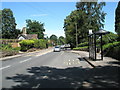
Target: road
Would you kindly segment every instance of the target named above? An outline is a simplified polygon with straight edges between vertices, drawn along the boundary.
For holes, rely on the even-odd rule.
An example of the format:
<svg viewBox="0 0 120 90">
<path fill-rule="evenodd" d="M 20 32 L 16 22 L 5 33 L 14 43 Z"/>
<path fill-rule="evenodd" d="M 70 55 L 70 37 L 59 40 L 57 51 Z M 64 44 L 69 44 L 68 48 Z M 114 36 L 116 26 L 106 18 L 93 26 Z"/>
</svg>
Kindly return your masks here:
<svg viewBox="0 0 120 90">
<path fill-rule="evenodd" d="M 14 86 L 16 86 L 22 83 L 18 81 L 18 82 L 11 77 L 13 77 L 19 75 L 27 75 L 32 74 L 27 71 L 29 71 L 28 69 L 36 67 L 48 67 L 52 68 L 63 69 L 71 67 L 79 67 L 84 68 L 89 67 L 87 68 L 91 67 L 90 68 L 92 67 L 86 62 L 81 61 L 78 59 L 79 55 L 72 53 L 66 52 L 68 51 L 54 52 L 51 50 L 51 52 L 47 52 L 43 51 L 35 53 L 29 54 L 16 58 L 4 61 L 2 61 L 2 68 L 0 68 L 1 71 L 2 69 L 2 88 L 10 88 Z M 30 88 L 37 86 L 38 85 L 32 86 L 31 84 Z"/>
<path fill-rule="evenodd" d="M 100 85 L 104 87 L 104 85 L 99 83 L 100 84 L 95 84 L 95 82 L 98 82 L 97 75 L 100 79 L 101 72 L 100 71 L 102 70 L 97 69 L 91 70 L 92 68 L 87 62 L 81 59 L 79 59 L 81 56 L 77 54 L 73 53 L 68 52 L 70 51 L 53 52 L 51 48 L 47 53 L 48 49 L 41 51 L 29 54 L 24 55 L 20 57 L 11 59 L 10 60 L 2 61 L 2 68 L 0 68 L 0 71 L 2 71 L 2 88 L 72 88 L 87 87 L 100 87 Z M 94 75 L 93 72 L 98 74 L 96 74 Z M 115 88 L 117 86 L 117 82 L 116 84 Z M 108 74 L 104 73 L 102 74 L 106 74 L 106 75 Z M 108 87 L 111 86 L 110 84 Z M 108 78 L 104 79 L 105 80 Z"/>
</svg>

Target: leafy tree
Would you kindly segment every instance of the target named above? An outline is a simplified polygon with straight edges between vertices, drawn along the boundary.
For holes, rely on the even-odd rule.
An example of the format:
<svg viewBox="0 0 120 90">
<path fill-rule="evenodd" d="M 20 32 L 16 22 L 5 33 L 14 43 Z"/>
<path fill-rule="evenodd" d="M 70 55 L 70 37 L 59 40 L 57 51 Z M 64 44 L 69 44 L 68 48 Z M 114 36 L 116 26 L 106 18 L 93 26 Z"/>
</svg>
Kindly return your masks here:
<svg viewBox="0 0 120 90">
<path fill-rule="evenodd" d="M 86 41 L 88 37 L 87 37 L 89 29 L 93 29 L 91 30 L 96 31 L 104 27 L 104 21 L 106 13 L 105 14 L 102 10 L 103 6 L 105 6 L 105 3 L 103 2 L 97 3 L 99 2 L 77 2 L 76 5 L 77 10 L 72 11 L 70 14 L 71 15 L 68 15 L 64 21 L 64 29 L 66 37 L 66 42 L 71 44 L 71 46 L 75 47 L 76 45 L 76 38 L 78 38 L 78 42 L 77 40 L 78 43 L 84 42 Z"/>
<path fill-rule="evenodd" d="M 2 38 L 2 10 L 0 10 L 0 38 Z"/>
<path fill-rule="evenodd" d="M 13 13 L 11 9 L 6 9 L 6 8 L 2 10 L 2 38 L 12 39 L 16 39 L 20 31 L 17 30 L 19 29 L 16 29 L 16 25 L 17 25 L 15 22 L 15 16 L 14 18 Z M 17 33 L 16 34 L 16 32 L 17 32 Z"/>
<path fill-rule="evenodd" d="M 65 38 L 62 36 L 60 36 L 58 40 L 59 44 L 60 45 L 66 44 L 65 43 Z"/>
<path fill-rule="evenodd" d="M 50 36 L 50 40 L 52 40 L 56 45 L 57 43 L 57 36 L 53 34 Z"/>
<path fill-rule="evenodd" d="M 120 39 L 120 0 L 116 9 L 115 14 L 116 15 L 115 18 L 115 30 L 119 36 L 119 41 Z"/>
<path fill-rule="evenodd" d="M 38 38 L 41 39 L 45 38 L 44 37 L 45 28 L 44 30 L 44 24 L 38 21 L 34 20 L 33 21 L 29 19 L 27 21 L 26 19 L 27 27 L 27 33 L 30 34 L 38 34 Z"/>
</svg>

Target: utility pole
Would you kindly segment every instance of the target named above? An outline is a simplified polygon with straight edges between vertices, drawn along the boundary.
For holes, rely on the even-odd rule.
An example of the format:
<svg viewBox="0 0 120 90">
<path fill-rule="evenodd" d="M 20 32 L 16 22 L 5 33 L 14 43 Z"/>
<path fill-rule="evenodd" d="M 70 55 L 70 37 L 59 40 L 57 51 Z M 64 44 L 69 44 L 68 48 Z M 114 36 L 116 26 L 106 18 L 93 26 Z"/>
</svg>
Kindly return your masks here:
<svg viewBox="0 0 120 90">
<path fill-rule="evenodd" d="M 77 23 L 75 23 L 76 29 L 76 48 L 78 46 L 78 42 L 77 31 Z"/>
</svg>

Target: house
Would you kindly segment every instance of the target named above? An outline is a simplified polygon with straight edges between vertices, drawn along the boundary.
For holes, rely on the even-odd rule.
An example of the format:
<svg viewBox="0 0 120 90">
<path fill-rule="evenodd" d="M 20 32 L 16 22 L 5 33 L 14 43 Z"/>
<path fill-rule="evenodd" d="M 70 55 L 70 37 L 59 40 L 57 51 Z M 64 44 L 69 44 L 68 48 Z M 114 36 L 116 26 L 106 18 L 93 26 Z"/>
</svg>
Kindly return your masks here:
<svg viewBox="0 0 120 90">
<path fill-rule="evenodd" d="M 22 31 L 23 33 L 19 35 L 18 36 L 18 40 L 33 39 L 39 39 L 37 37 L 39 36 L 36 34 L 27 34 L 26 27 L 23 27 Z"/>
</svg>

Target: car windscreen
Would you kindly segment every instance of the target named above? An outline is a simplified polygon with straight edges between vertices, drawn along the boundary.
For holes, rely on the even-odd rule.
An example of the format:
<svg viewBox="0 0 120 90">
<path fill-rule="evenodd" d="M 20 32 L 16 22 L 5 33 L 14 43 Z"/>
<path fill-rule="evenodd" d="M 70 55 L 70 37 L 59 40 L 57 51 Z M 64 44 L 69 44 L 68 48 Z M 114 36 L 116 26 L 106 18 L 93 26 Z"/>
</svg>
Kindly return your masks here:
<svg viewBox="0 0 120 90">
<path fill-rule="evenodd" d="M 56 47 L 54 48 L 58 48 L 60 47 Z"/>
</svg>

